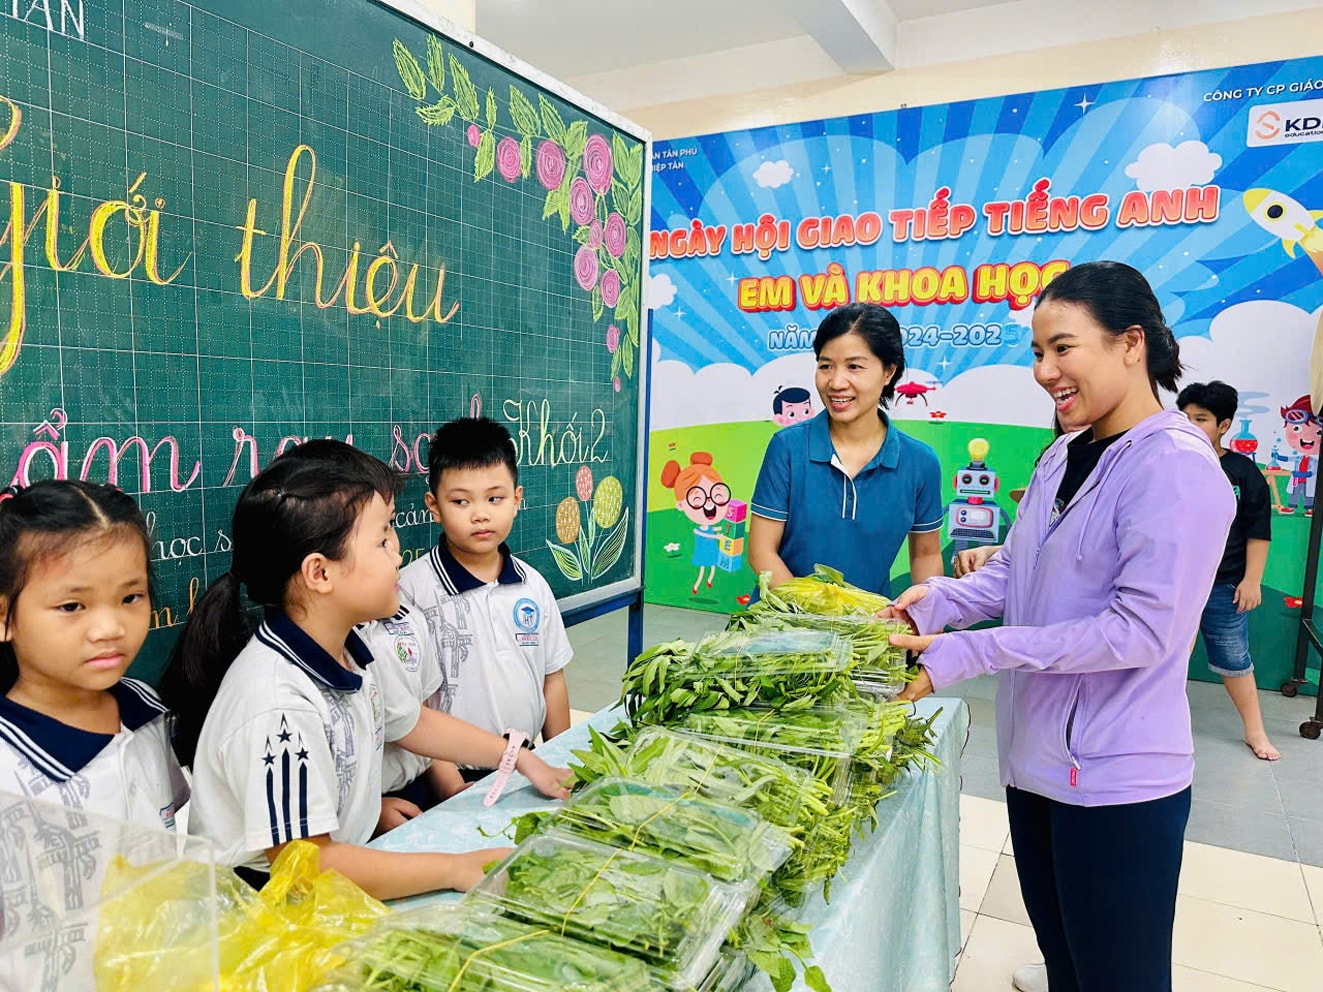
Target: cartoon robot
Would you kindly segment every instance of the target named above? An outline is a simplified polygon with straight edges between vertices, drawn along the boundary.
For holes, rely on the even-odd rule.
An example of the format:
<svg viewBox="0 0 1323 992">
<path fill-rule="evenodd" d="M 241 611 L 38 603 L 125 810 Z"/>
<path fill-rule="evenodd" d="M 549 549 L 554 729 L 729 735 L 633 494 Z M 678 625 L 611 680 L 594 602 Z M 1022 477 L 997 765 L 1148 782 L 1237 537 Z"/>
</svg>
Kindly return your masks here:
<svg viewBox="0 0 1323 992">
<path fill-rule="evenodd" d="M 947 528 L 948 538 L 954 542 L 953 556 L 972 547 L 1000 544 L 1003 519 L 1003 511 L 993 499 L 1000 485 L 996 473 L 985 464 L 990 445 L 983 438 L 975 438 L 969 442 L 967 449 L 971 459 L 970 464 L 958 471 L 953 480 L 956 497 L 948 507 Z"/>
</svg>

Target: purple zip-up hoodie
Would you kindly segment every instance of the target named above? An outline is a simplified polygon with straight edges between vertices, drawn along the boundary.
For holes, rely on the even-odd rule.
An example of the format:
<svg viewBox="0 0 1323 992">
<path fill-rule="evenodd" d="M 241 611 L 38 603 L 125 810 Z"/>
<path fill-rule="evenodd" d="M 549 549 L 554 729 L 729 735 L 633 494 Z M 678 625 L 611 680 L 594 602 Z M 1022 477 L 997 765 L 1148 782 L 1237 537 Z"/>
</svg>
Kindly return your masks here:
<svg viewBox="0 0 1323 992">
<path fill-rule="evenodd" d="M 1164 798 L 1192 784 L 1194 760 L 1186 682 L 1189 656 L 1236 508 L 1231 488 L 1205 436 L 1179 413 L 1164 411 L 1144 419 L 1104 452 L 1097 466 L 1062 513 L 1053 520 L 1053 502 L 1066 468 L 1068 436 L 1056 440 L 1036 469 L 1002 551 L 978 571 L 962 579 L 932 578 L 928 595 L 908 611 L 923 634 L 1002 617 L 1004 627 L 943 635 L 921 657 L 936 690 L 983 673 L 1000 673 L 997 701 L 998 746 L 1002 783 L 1072 805 L 1114 805 Z"/>
</svg>

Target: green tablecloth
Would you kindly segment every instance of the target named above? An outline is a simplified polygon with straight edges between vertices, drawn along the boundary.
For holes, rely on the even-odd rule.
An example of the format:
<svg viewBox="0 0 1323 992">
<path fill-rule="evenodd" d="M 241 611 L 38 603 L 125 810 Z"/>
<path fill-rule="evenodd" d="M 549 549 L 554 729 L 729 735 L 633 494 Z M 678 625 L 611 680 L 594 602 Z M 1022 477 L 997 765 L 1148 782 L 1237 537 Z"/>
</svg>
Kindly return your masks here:
<svg viewBox="0 0 1323 992">
<path fill-rule="evenodd" d="M 837 992 L 942 992 L 949 987 L 959 946 L 958 874 L 959 758 L 970 726 L 967 705 L 960 699 L 926 699 L 918 705 L 920 716 L 943 709 L 934 726 L 941 769 L 911 774 L 899 783 L 897 793 L 880 805 L 877 831 L 856 842 L 852 857 L 833 883 L 830 904 L 817 897 L 806 904 L 803 918 L 813 926 L 811 937 L 817 960 Z M 457 852 L 510 843 L 498 834 L 520 813 L 553 806 L 516 774 L 498 804 L 487 810 L 481 806 L 486 784 L 481 783 L 372 842 L 383 850 Z M 587 725 L 579 725 L 538 749 L 539 756 L 554 764 L 567 762 L 569 751 L 587 746 Z M 437 893 L 398 902 L 398 909 L 460 900 L 458 893 Z M 604 709 L 587 722 L 607 730 L 619 719 L 616 712 Z M 771 988 L 761 975 L 747 986 L 751 991 Z"/>
</svg>

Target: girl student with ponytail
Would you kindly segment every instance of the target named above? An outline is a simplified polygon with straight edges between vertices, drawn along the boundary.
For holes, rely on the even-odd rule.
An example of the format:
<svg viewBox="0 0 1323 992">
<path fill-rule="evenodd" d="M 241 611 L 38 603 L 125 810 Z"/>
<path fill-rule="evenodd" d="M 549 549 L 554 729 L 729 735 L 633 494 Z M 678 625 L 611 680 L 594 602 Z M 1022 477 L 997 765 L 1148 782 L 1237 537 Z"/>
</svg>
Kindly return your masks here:
<svg viewBox="0 0 1323 992">
<path fill-rule="evenodd" d="M 397 679 L 379 677 L 371 652 L 354 627 L 395 614 L 400 607 L 397 585 L 401 557 L 392 521 L 401 478 L 382 462 L 341 442 L 317 439 L 299 447 L 297 457 L 281 456 L 243 488 L 234 513 L 232 569 L 210 585 L 191 616 L 172 654 L 161 688 L 178 712 L 177 752 L 194 774 L 190 830 L 212 840 L 219 858 L 258 883 L 285 844 L 301 838 L 319 844 L 323 867 L 336 869 L 379 899 L 402 897 L 438 889 L 467 890 L 481 878 L 483 866 L 508 852 L 502 848 L 459 854 L 386 852 L 366 848 L 381 813 L 382 748 L 387 740 L 428 757 L 494 768 L 506 758 L 545 795 L 564 799 L 567 770 L 550 767 L 530 751 L 421 704 Z M 245 621 L 240 591 L 266 612 L 255 631 Z"/>
<path fill-rule="evenodd" d="M 887 612 L 910 621 L 919 636 L 893 636 L 893 643 L 919 653 L 920 674 L 901 696 L 912 700 L 978 674 L 998 673 L 997 724 L 1000 766 L 1022 894 L 1044 958 L 1050 992 L 1170 992 L 1173 921 L 1194 764 L 1186 681 L 1189 651 L 1216 574 L 1236 504 L 1207 439 L 1178 412 L 1163 410 L 1158 389 L 1173 391 L 1182 371 L 1178 347 L 1149 285 L 1138 271 L 1118 262 L 1094 262 L 1072 268 L 1044 288 L 1033 317 L 1034 375 L 1051 397 L 1065 434 L 1051 445 L 1034 472 L 1002 552 L 961 580 L 937 577 L 904 592 Z M 996 617 L 1005 621 L 998 629 L 962 629 Z"/>
</svg>

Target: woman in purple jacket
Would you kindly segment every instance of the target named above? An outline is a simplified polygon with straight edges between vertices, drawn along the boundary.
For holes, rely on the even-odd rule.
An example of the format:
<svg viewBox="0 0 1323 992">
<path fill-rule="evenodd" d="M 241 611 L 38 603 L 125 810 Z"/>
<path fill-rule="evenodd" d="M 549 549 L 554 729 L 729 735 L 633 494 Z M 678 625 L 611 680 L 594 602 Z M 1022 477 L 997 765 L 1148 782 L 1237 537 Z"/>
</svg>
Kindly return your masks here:
<svg viewBox="0 0 1323 992">
<path fill-rule="evenodd" d="M 1066 435 L 1054 442 L 1037 466 L 1001 554 L 963 579 L 936 578 L 903 593 L 892 611 L 925 636 L 897 637 L 895 643 L 922 654 L 920 674 L 904 695 L 913 700 L 978 674 L 999 673 L 996 730 L 1021 892 L 1045 959 L 1050 992 L 1170 992 L 1173 919 L 1194 764 L 1186 682 L 1188 657 L 1234 513 L 1234 496 L 1205 438 L 1178 413 L 1163 410 L 1157 387 L 1174 391 L 1182 370 L 1177 344 L 1144 277 L 1121 262 L 1094 262 L 1071 269 L 1044 288 L 1033 318 L 1034 377 L 1051 396 Z M 996 617 L 1005 625 L 978 631 L 959 630 Z"/>
</svg>

